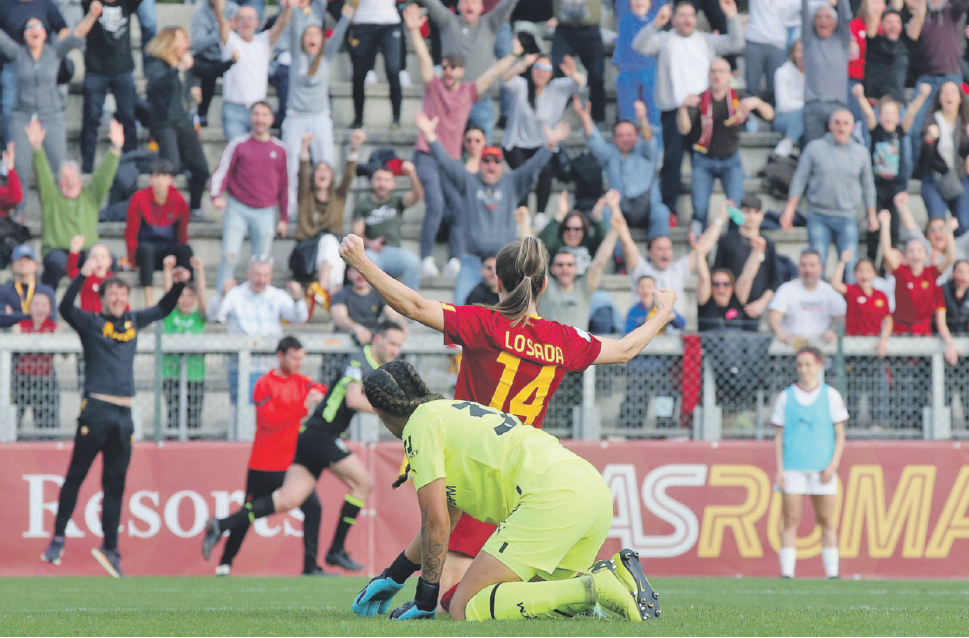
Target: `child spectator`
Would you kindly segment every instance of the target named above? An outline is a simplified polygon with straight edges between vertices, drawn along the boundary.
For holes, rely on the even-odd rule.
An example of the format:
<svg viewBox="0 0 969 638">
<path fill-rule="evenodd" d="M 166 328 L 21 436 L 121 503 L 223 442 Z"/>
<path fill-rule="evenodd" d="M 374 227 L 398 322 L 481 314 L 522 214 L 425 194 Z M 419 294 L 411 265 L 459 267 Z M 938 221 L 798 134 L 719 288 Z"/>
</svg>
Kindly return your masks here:
<svg viewBox="0 0 969 638">
<path fill-rule="evenodd" d="M 167 407 L 167 426 L 170 431 L 178 430 L 182 405 L 180 388 L 183 368 L 182 363 L 183 357 L 186 385 L 185 405 L 186 411 L 186 425 L 189 430 L 196 431 L 200 430 L 204 395 L 205 365 L 204 354 L 192 355 L 164 355 L 162 362 L 163 389 Z M 195 273 L 194 283 L 187 283 L 177 301 L 175 310 L 163 320 L 163 334 L 202 334 L 205 326 L 206 286 L 204 263 L 200 258 L 192 257 L 189 262 Z M 163 285 L 166 294 L 173 286 L 173 272 L 177 262 L 176 256 L 170 255 L 163 259 Z"/>
<path fill-rule="evenodd" d="M 53 299 L 55 295 L 55 289 L 37 281 L 38 264 L 35 251 L 29 244 L 21 244 L 12 251 L 10 266 L 12 279 L 0 287 L 0 322 L 0 327 L 10 327 L 29 318 L 29 308 L 32 297 L 37 294 L 44 294 Z M 56 321 L 56 305 L 52 309 L 52 319 Z"/>
<path fill-rule="evenodd" d="M 423 188 L 412 162 L 406 161 L 401 164 L 401 171 L 410 178 L 411 189 L 402 195 L 395 192 L 395 175 L 388 167 L 377 168 L 371 177 L 371 193 L 361 197 L 354 210 L 353 233 L 363 237 L 368 255 L 382 270 L 399 279 L 412 290 L 420 290 L 421 262 L 416 254 L 401 246 L 403 218 L 404 210 L 419 203 L 423 198 Z"/>
<path fill-rule="evenodd" d="M 803 48 L 802 40 L 798 39 L 791 46 L 788 60 L 776 71 L 774 80 L 775 114 L 773 129 L 784 136 L 774 149 L 774 153 L 781 157 L 788 157 L 800 142 L 803 132 L 804 88 L 805 84 L 804 71 Z"/>
<path fill-rule="evenodd" d="M 639 301 L 628 310 L 623 333 L 628 334 L 640 326 L 653 316 L 657 310 L 652 292 L 656 290 L 656 281 L 651 275 L 643 275 L 637 282 L 636 291 Z M 678 311 L 674 310 L 669 325 L 678 330 L 685 328 L 686 320 Z M 666 327 L 658 333 L 663 334 Z"/>
<path fill-rule="evenodd" d="M 877 117 L 865 94 L 863 85 L 854 85 L 852 91 L 864 116 L 867 129 L 870 133 L 870 149 L 875 188 L 876 206 L 879 210 L 888 210 L 892 214 L 891 225 L 892 245 L 897 245 L 899 236 L 899 217 L 894 200 L 897 194 L 907 191 L 908 183 L 908 168 L 911 164 L 909 132 L 916 114 L 932 90 L 928 84 L 920 85 L 918 94 L 908 107 L 906 117 L 901 121 L 900 105 L 891 94 L 883 96 L 879 102 L 879 112 Z M 867 250 L 868 259 L 875 260 L 879 241 L 879 231 L 868 227 Z"/>
<path fill-rule="evenodd" d="M 17 406 L 17 425 L 20 429 L 27 408 L 32 407 L 35 428 L 54 429 L 59 427 L 59 388 L 52 354 L 23 354 L 18 356 L 14 365 L 12 383 L 13 387 L 12 400 Z M 38 293 L 33 296 L 30 302 L 29 313 L 30 318 L 14 325 L 10 331 L 16 334 L 39 333 L 52 333 L 57 331 L 57 325 L 51 318 L 53 299 L 48 294 Z"/>
<path fill-rule="evenodd" d="M 170 160 L 160 159 L 151 164 L 150 186 L 135 193 L 130 200 L 124 237 L 127 249 L 127 264 L 137 267 L 139 274 L 139 285 L 143 287 L 145 308 L 153 306 L 153 271 L 161 270 L 164 257 L 174 255 L 179 266 L 190 270 L 190 259 L 193 253 L 188 241 L 189 209 L 185 200 L 173 184 L 176 168 Z"/>
<path fill-rule="evenodd" d="M 96 314 L 101 313 L 101 298 L 99 294 L 100 286 L 103 281 L 115 273 L 110 271 L 114 260 L 108 248 L 103 244 L 98 243 L 92 246 L 87 252 L 85 262 L 90 260 L 93 265 L 92 272 L 86 279 L 80 293 L 80 304 L 83 311 Z M 82 236 L 76 236 L 71 239 L 70 251 L 68 255 L 67 272 L 68 278 L 72 280 L 80 273 L 80 263 L 81 249 L 86 239 Z"/>
<path fill-rule="evenodd" d="M 656 58 L 642 54 L 632 48 L 632 42 L 636 35 L 655 18 L 661 7 L 667 5 L 667 0 L 658 0 L 654 3 L 649 0 L 616 0 L 615 9 L 618 25 L 618 33 L 612 60 L 618 72 L 615 82 L 618 119 L 634 121 L 636 116 L 635 101 L 644 102 L 651 126 L 658 131 L 660 127 L 659 111 L 654 100 L 654 87 L 656 80 Z"/>
</svg>

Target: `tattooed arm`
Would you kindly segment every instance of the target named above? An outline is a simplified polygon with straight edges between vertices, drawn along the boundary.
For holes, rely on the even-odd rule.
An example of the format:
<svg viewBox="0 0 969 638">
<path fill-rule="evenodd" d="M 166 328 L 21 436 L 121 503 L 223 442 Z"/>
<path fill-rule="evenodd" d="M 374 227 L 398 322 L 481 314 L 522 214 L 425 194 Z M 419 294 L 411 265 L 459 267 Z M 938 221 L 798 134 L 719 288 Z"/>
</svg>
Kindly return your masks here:
<svg viewBox="0 0 969 638">
<path fill-rule="evenodd" d="M 447 551 L 452 524 L 446 497 L 445 479 L 440 478 L 420 488 L 417 493 L 421 514 L 420 549 L 421 553 L 422 577 L 426 582 L 434 584 L 439 583 Z M 412 560 L 415 556 L 407 556 Z"/>
</svg>

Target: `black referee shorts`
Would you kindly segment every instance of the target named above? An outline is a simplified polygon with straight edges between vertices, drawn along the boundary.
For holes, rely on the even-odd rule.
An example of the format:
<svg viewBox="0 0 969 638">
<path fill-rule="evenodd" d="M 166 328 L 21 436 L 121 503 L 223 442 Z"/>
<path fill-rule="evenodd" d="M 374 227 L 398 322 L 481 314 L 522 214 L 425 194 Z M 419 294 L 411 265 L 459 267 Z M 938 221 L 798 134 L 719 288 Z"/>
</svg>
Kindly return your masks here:
<svg viewBox="0 0 969 638">
<path fill-rule="evenodd" d="M 344 459 L 353 454 L 339 436 L 324 431 L 320 428 L 303 425 L 297 439 L 296 451 L 293 463 L 301 465 L 309 470 L 318 481 L 325 468 Z"/>
</svg>

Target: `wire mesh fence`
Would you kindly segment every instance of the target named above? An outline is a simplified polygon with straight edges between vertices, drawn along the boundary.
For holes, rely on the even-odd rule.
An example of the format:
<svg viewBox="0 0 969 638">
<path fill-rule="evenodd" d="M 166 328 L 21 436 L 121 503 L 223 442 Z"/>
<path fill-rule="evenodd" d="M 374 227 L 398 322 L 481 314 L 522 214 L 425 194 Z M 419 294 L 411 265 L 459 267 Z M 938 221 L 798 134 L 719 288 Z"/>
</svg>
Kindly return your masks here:
<svg viewBox="0 0 969 638">
<path fill-rule="evenodd" d="M 776 395 L 795 381 L 794 348 L 774 341 L 770 335 L 736 331 L 713 331 L 657 338 L 645 352 L 626 363 L 593 367 L 584 373 L 567 373 L 548 406 L 544 427 L 555 436 L 581 438 L 767 438 L 775 434 L 769 420 Z M 137 437 L 144 439 L 209 439 L 250 440 L 254 431 L 254 411 L 250 397 L 256 380 L 276 365 L 275 337 L 254 338 L 224 335 L 156 335 L 146 332 L 139 341 L 134 367 L 137 396 L 133 409 Z M 844 394 L 849 413 L 848 434 L 855 437 L 944 438 L 969 436 L 969 339 L 956 343 L 967 356 L 952 367 L 944 362 L 938 339 L 911 337 L 890 340 L 888 357 L 877 357 L 874 338 L 857 337 L 823 345 L 826 353 L 825 380 Z M 73 438 L 85 371 L 78 341 L 74 334 L 18 335 L 0 335 L 0 440 Z M 406 343 L 402 356 L 416 367 L 433 391 L 452 397 L 458 367 L 458 353 L 441 345 L 439 336 L 416 335 Z M 359 348 L 346 336 L 300 333 L 307 352 L 302 371 L 329 385 L 340 379 L 349 356 Z M 380 427 L 369 427 L 362 436 L 373 440 L 387 436 Z"/>
</svg>

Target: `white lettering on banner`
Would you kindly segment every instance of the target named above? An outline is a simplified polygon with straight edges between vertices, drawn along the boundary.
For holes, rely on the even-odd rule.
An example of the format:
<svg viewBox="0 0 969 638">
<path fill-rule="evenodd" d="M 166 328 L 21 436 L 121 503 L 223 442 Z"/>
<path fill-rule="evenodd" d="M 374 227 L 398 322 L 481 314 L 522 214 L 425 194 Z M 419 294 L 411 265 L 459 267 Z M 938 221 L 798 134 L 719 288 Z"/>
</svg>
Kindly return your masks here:
<svg viewBox="0 0 969 638">
<path fill-rule="evenodd" d="M 649 536 L 645 535 L 635 466 L 631 464 L 608 464 L 602 473 L 611 490 L 616 509 L 609 537 L 618 538 L 623 546 L 634 548 L 646 557 L 673 557 L 686 553 L 696 542 L 699 532 L 698 518 L 688 507 L 669 496 L 665 491 L 670 487 L 696 487 L 705 485 L 707 473 L 706 464 L 673 464 L 658 467 L 649 472 L 642 485 L 641 499 L 647 510 L 674 527 L 674 532 L 664 536 Z"/>
<path fill-rule="evenodd" d="M 166 525 L 173 534 L 181 538 L 190 538 L 201 533 L 204 528 L 209 516 L 208 506 L 204 498 L 196 492 L 188 490 L 183 490 L 173 494 L 164 507 L 164 517 Z M 189 498 L 193 506 L 193 519 L 191 525 L 187 530 L 182 527 L 179 515 L 180 504 L 184 498 Z"/>
<path fill-rule="evenodd" d="M 103 537 L 103 533 L 101 527 L 101 518 L 100 516 L 102 508 L 103 492 L 98 492 L 89 500 L 84 509 L 84 517 L 85 523 L 89 531 L 99 538 Z"/>
<path fill-rule="evenodd" d="M 245 500 L 245 492 L 242 490 L 236 490 L 231 492 L 225 491 L 212 491 L 211 495 L 215 501 L 214 516 L 218 518 L 223 518 L 228 516 L 234 510 L 244 504 Z"/>
<path fill-rule="evenodd" d="M 44 520 L 44 513 L 49 512 L 56 517 L 58 503 L 56 499 L 45 502 L 44 497 L 45 483 L 54 483 L 59 489 L 63 482 L 63 476 L 48 474 L 23 474 L 22 479 L 28 483 L 28 530 L 22 533 L 22 538 L 48 538 L 52 534 L 45 529 Z M 84 533 L 70 520 L 65 531 L 66 538 L 79 538 L 84 537 Z"/>
<path fill-rule="evenodd" d="M 291 517 L 301 522 L 304 520 L 304 516 L 301 510 L 299 508 L 288 511 L 289 517 L 283 518 L 283 526 L 284 536 L 303 538 L 302 526 L 298 527 L 294 526 L 290 517 Z"/>
<path fill-rule="evenodd" d="M 155 536 L 161 528 L 161 518 L 155 510 L 143 501 L 147 500 L 157 508 L 160 503 L 159 492 L 141 490 L 132 495 L 129 502 L 129 511 L 132 518 L 128 522 L 128 536 L 139 538 L 149 538 Z M 144 530 L 138 528 L 136 524 L 139 520 L 147 524 L 148 528 Z"/>
<path fill-rule="evenodd" d="M 256 520 L 252 523 L 252 527 L 259 536 L 264 537 L 275 537 L 281 530 L 281 525 L 272 525 L 271 522 L 272 518 L 261 518 Z"/>
</svg>

